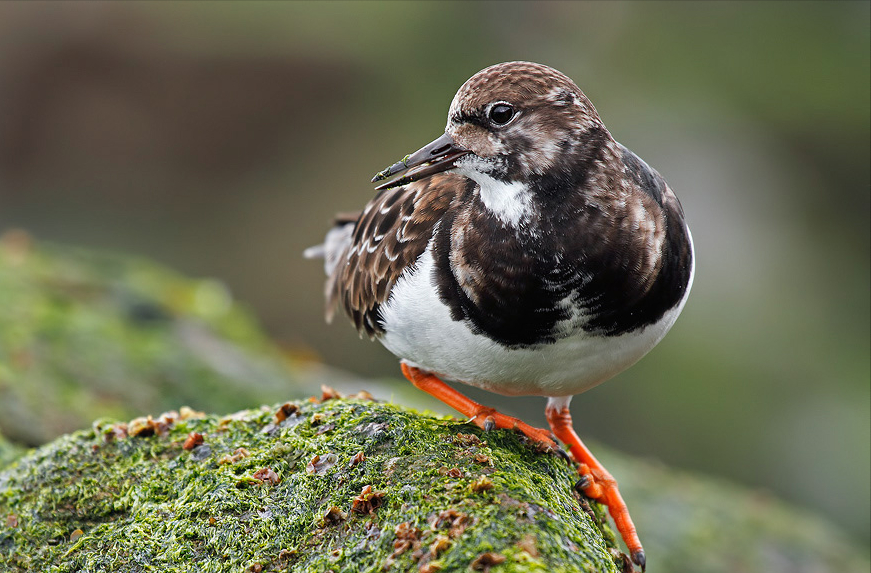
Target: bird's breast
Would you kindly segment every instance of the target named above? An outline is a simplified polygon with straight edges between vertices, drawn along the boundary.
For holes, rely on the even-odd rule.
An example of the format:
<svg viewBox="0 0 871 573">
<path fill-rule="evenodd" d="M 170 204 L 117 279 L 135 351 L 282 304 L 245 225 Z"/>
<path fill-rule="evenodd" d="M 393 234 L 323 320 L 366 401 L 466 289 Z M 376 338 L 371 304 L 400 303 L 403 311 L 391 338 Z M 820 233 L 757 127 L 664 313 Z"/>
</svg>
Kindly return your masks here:
<svg viewBox="0 0 871 573">
<path fill-rule="evenodd" d="M 497 393 L 508 395 L 568 396 L 582 392 L 612 377 L 637 361 L 662 338 L 677 318 L 681 307 L 674 308 L 653 325 L 624 334 L 613 336 L 591 333 L 577 327 L 567 327 L 561 336 L 522 345 L 505 345 L 480 329 L 468 318 L 457 320 L 449 303 L 443 300 L 436 287 L 438 273 L 434 246 L 432 242 L 413 267 L 404 273 L 394 286 L 388 301 L 380 310 L 384 330 L 380 340 L 391 352 L 417 366 L 448 379 L 457 380 Z M 579 325 L 585 320 L 576 307 L 566 304 L 568 310 L 565 326 L 574 321 Z"/>
</svg>

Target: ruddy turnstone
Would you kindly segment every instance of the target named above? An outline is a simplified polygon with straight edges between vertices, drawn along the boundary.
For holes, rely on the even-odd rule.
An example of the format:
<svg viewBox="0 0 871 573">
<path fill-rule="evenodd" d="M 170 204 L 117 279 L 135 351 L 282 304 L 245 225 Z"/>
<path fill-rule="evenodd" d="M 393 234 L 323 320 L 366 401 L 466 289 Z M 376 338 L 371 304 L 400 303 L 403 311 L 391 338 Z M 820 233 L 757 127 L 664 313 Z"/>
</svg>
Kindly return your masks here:
<svg viewBox="0 0 871 573">
<path fill-rule="evenodd" d="M 554 445 L 553 435 L 565 444 L 579 466 L 583 493 L 606 504 L 636 564 L 645 569 L 645 554 L 615 480 L 586 448 L 572 428 L 569 400 L 629 367 L 654 347 L 675 322 L 688 296 L 693 278 L 693 246 L 681 205 L 662 177 L 631 151 L 614 140 L 585 94 L 565 74 L 544 65 L 511 61 L 485 68 L 463 84 L 451 102 L 445 134 L 377 175 L 372 182 L 387 180 L 362 212 L 338 216 L 323 245 L 305 251 L 308 257 L 325 257 L 327 319 L 341 306 L 361 333 L 378 340 L 401 359 L 401 371 L 416 386 L 445 402 L 485 429 L 516 428 L 538 442 Z M 546 413 L 553 434 L 478 404 L 441 381 L 454 380 L 508 396 L 547 396 Z"/>
</svg>

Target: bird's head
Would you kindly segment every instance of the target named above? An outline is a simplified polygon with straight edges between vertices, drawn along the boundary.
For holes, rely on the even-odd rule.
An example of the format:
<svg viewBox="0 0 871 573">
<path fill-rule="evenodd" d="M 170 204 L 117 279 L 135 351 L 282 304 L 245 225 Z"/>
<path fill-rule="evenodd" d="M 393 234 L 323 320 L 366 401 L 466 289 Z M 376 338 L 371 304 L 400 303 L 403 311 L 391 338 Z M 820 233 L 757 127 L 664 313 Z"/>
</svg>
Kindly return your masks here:
<svg viewBox="0 0 871 573">
<path fill-rule="evenodd" d="M 527 62 L 509 62 L 488 67 L 473 76 L 460 87 L 450 106 L 445 134 L 377 175 L 373 182 L 384 180 L 399 174 L 403 175 L 382 185 L 378 189 L 405 184 L 442 171 L 453 170 L 472 179 L 478 179 L 480 175 L 504 181 L 524 180 L 572 163 L 574 156 L 581 152 L 591 133 L 607 133 L 593 105 L 571 79 L 557 70 L 544 65 Z"/>
</svg>

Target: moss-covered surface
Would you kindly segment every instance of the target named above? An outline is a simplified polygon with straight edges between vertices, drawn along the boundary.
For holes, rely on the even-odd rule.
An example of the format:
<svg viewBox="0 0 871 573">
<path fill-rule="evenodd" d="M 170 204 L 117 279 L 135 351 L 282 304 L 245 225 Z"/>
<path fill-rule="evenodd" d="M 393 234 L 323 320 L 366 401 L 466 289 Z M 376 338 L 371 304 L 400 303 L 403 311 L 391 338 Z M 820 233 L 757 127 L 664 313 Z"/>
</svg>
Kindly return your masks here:
<svg viewBox="0 0 871 573">
<path fill-rule="evenodd" d="M 596 525 L 573 488 L 574 473 L 560 456 L 539 452 L 512 431 L 485 432 L 455 420 L 425 416 L 392 405 L 357 399 L 333 399 L 318 403 L 297 403 L 290 407 L 250 410 L 222 418 L 184 414 L 150 423 L 137 422 L 124 426 L 103 422 L 39 448 L 0 472 L 0 570 L 17 572 L 250 571 L 341 572 L 372 571 L 618 572 L 605 538 L 613 540 L 611 531 Z"/>
<path fill-rule="evenodd" d="M 103 416 L 126 418 L 178 408 L 183 404 L 210 411 L 229 411 L 304 395 L 299 379 L 307 376 L 307 369 L 278 350 L 217 280 L 190 280 L 144 259 L 37 243 L 18 230 L 0 236 L 0 431 L 13 441 L 29 445 L 38 445 L 60 434 L 87 427 L 93 419 Z"/>
</svg>

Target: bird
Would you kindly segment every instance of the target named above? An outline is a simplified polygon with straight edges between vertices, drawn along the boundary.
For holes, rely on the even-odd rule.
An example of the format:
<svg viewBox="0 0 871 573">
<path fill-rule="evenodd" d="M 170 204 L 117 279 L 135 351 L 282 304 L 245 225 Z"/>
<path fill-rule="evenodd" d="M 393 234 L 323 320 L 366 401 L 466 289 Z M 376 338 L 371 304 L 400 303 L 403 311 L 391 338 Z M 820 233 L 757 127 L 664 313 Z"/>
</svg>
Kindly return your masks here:
<svg viewBox="0 0 871 573">
<path fill-rule="evenodd" d="M 515 60 L 486 67 L 462 84 L 451 102 L 443 135 L 374 176 L 377 192 L 361 212 L 338 213 L 322 244 L 304 251 L 307 258 L 324 258 L 327 322 L 341 308 L 360 333 L 378 341 L 399 358 L 402 373 L 415 386 L 451 406 L 484 430 L 515 429 L 535 442 L 559 449 L 558 439 L 578 466 L 578 488 L 588 497 L 606 504 L 634 564 L 645 570 L 647 557 L 615 479 L 585 446 L 573 428 L 569 407 L 571 398 L 613 377 L 646 355 L 669 331 L 686 303 L 694 276 L 694 248 L 681 203 L 660 174 L 612 137 L 590 100 L 567 75 L 543 64 Z M 461 383 L 506 396 L 546 397 L 545 413 L 551 430 L 540 429 L 471 400 L 444 380 Z"/>
</svg>

